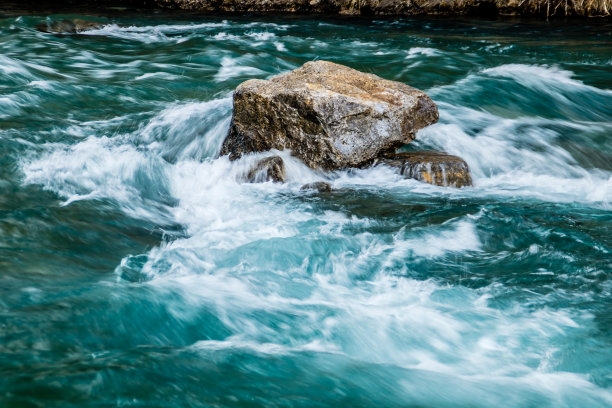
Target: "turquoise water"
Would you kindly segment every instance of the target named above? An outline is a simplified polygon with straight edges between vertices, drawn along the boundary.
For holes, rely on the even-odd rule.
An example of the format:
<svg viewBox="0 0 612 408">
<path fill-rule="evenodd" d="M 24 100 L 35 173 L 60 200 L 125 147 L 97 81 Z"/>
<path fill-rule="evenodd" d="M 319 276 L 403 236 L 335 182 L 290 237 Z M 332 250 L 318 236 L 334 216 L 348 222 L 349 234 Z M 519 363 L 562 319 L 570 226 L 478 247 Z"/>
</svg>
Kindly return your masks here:
<svg viewBox="0 0 612 408">
<path fill-rule="evenodd" d="M 252 18 L 140 13 L 108 18 L 65 14 L 50 18 L 89 18 L 114 24 L 82 35 L 49 35 L 34 29 L 48 15 L 0 17 L 0 407 L 291 407 L 332 406 L 361 407 L 608 407 L 612 405 L 612 28 L 609 22 L 559 22 L 454 20 L 328 20 L 284 17 Z M 440 107 L 440 123 L 420 131 L 411 149 L 439 149 L 463 157 L 472 168 L 474 188 L 448 189 L 402 179 L 386 167 L 323 174 L 315 173 L 285 153 L 289 183 L 242 184 L 239 179 L 259 155 L 232 162 L 216 156 L 230 123 L 232 90 L 242 81 L 289 71 L 312 59 L 327 59 L 424 89 Z M 299 186 L 325 178 L 337 190 L 330 194 L 306 193 Z"/>
</svg>

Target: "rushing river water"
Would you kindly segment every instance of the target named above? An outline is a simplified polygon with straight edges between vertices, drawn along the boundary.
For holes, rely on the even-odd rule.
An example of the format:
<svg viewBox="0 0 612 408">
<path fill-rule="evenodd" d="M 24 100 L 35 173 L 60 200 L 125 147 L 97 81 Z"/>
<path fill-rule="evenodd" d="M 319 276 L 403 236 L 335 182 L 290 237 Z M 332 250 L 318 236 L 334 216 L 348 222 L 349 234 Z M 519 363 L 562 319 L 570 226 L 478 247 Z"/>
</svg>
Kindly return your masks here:
<svg viewBox="0 0 612 408">
<path fill-rule="evenodd" d="M 377 21 L 294 18 L 203 17 L 195 15 L 134 14 L 115 18 L 93 17 L 112 25 L 80 35 L 51 35 L 34 28 L 49 15 L 6 15 L 0 18 L 0 401 L 2 407 L 372 406 L 399 407 L 611 407 L 612 401 L 612 26 L 605 22 L 546 23 L 542 22 L 411 19 Z M 440 107 L 440 123 L 420 131 L 410 149 L 438 149 L 463 157 L 472 169 L 474 188 L 443 188 L 404 179 L 385 167 L 319 175 L 285 153 L 289 183 L 243 184 L 240 178 L 259 155 L 234 162 L 216 156 L 230 123 L 232 91 L 241 81 L 283 73 L 313 59 L 330 60 L 424 89 Z M 326 179 L 336 191 L 325 195 L 299 190 L 304 183 Z M 53 14 L 52 19 L 92 17 Z"/>
</svg>

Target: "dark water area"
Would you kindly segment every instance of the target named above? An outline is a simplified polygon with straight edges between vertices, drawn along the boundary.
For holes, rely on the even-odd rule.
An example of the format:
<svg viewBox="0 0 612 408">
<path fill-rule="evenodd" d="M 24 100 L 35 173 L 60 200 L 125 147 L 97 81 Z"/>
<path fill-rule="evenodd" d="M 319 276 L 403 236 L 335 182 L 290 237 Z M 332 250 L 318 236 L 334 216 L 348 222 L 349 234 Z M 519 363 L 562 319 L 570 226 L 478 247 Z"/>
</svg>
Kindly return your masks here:
<svg viewBox="0 0 612 408">
<path fill-rule="evenodd" d="M 13 8 L 0 16 L 0 407 L 209 407 L 378 406 L 401 407 L 609 407 L 612 403 L 612 27 L 606 20 L 566 21 L 447 19 L 331 19 L 290 16 L 209 16 L 126 10 L 25 12 Z M 327 173 L 314 172 L 284 151 L 288 183 L 244 184 L 241 177 L 263 153 L 232 162 L 217 155 L 230 123 L 232 91 L 241 81 L 283 73 L 313 59 L 330 60 L 425 90 L 440 107 L 440 123 L 422 130 L 407 150 L 435 149 L 462 156 L 470 166 L 475 187 L 450 189 L 407 180 L 385 167 Z M 78 18 L 109 24 L 80 34 L 54 35 L 35 30 L 41 21 Z M 301 191 L 302 184 L 326 179 L 336 191 L 325 195 Z"/>
</svg>

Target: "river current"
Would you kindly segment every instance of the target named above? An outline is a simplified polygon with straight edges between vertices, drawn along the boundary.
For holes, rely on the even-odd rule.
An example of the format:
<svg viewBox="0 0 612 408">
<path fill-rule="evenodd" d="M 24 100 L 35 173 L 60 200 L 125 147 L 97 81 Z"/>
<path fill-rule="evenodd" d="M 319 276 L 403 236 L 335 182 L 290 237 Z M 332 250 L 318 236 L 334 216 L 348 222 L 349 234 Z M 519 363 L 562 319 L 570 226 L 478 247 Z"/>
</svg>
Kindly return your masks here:
<svg viewBox="0 0 612 408">
<path fill-rule="evenodd" d="M 414 19 L 366 20 L 283 17 L 209 17 L 190 14 L 117 14 L 113 17 L 77 15 L 0 15 L 0 407 L 325 407 L 610 407 L 612 400 L 612 28 L 607 21 L 544 22 L 511 20 Z M 241 177 L 263 153 L 232 162 L 217 155 L 230 123 L 232 91 L 241 81 L 283 73 L 314 59 L 330 60 L 425 90 L 439 106 L 440 122 L 421 131 L 407 150 L 440 150 L 463 157 L 471 168 L 474 187 L 458 189 L 438 187 L 403 178 L 386 167 L 318 174 L 284 152 L 288 183 L 243 184 Z M 69 36 L 37 32 L 36 25 L 46 19 L 83 18 L 109 23 L 103 28 Z M 321 194 L 299 190 L 304 183 L 327 180 L 336 191 Z"/>
</svg>

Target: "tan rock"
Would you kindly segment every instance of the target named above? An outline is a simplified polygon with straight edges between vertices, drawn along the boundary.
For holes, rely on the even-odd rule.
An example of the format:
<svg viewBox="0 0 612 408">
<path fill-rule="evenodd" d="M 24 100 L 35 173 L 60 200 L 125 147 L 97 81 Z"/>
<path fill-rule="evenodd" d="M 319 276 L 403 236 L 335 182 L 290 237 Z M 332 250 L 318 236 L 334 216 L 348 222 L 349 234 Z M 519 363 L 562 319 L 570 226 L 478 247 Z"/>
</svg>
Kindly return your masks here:
<svg viewBox="0 0 612 408">
<path fill-rule="evenodd" d="M 233 160 L 245 154 L 273 149 L 283 150 L 288 149 L 310 167 L 331 170 L 364 165 L 385 153 L 389 153 L 414 139 L 416 131 L 438 120 L 438 110 L 433 101 L 423 92 L 402 83 L 387 80 L 327 61 L 307 62 L 296 70 L 265 80 L 249 80 L 239 85 L 234 93 L 234 110 L 229 134 L 222 146 L 221 155 L 228 155 Z"/>
<path fill-rule="evenodd" d="M 442 186 L 463 187 L 472 185 L 472 181 L 468 165 L 464 160 L 456 156 L 430 151 L 425 151 L 421 152 L 399 153 L 390 156 L 379 163 L 399 169 L 400 173 L 407 178 L 411 178 L 431 184 Z"/>
</svg>

